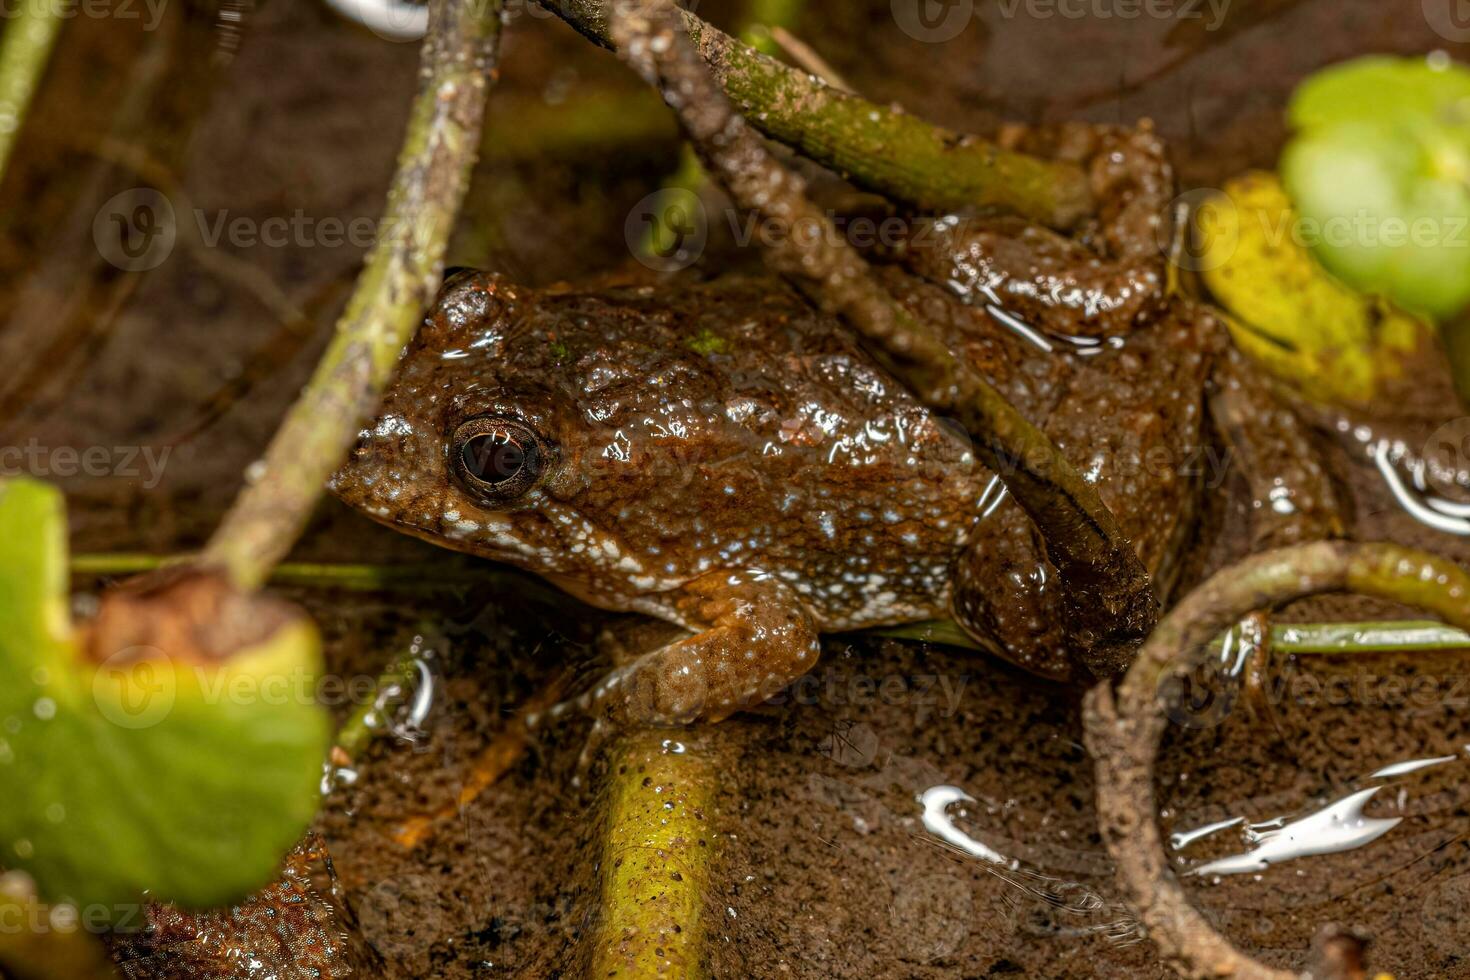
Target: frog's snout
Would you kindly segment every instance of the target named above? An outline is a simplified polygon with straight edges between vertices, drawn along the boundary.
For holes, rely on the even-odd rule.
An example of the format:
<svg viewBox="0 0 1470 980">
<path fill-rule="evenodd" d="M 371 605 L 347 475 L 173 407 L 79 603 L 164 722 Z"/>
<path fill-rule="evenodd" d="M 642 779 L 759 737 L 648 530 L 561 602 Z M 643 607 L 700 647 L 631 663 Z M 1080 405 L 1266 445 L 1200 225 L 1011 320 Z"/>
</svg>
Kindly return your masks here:
<svg viewBox="0 0 1470 980">
<path fill-rule="evenodd" d="M 411 426 L 404 419 L 392 414 L 385 414 L 359 433 L 358 438 L 345 461 L 327 480 L 327 489 L 349 506 L 379 517 L 386 517 L 402 504 L 409 488 L 424 482 L 422 453 Z"/>
</svg>

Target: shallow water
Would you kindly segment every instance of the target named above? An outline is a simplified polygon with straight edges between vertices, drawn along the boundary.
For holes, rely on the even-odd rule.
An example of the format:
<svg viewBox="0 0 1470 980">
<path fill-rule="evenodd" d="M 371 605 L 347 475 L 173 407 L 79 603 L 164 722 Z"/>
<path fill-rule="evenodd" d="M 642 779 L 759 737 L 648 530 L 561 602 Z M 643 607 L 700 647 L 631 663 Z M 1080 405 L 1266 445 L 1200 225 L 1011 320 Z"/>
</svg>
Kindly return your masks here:
<svg viewBox="0 0 1470 980">
<path fill-rule="evenodd" d="M 25 388 L 22 408 L 0 420 L 4 443 L 168 449 L 156 486 L 139 477 L 50 474 L 68 492 L 76 550 L 184 550 L 208 533 L 315 360 L 362 250 L 309 238 L 280 248 L 229 243 L 205 254 L 182 248 L 150 273 L 124 276 L 98 259 L 90 240 L 95 204 L 139 184 L 139 175 L 98 158 L 122 107 L 120 72 L 161 72 L 163 97 L 121 138 L 145 144 L 203 217 L 374 219 L 379 209 L 415 75 L 415 50 L 348 28 L 320 3 L 252 8 L 243 34 L 223 34 L 209 17 L 149 35 L 80 17 L 69 29 L 14 169 L 0 188 L 1 354 L 9 367 L 0 400 Z M 1082 747 L 1076 695 L 974 654 L 868 639 L 827 641 L 816 685 L 681 745 L 724 754 L 719 818 L 726 855 L 710 903 L 715 976 L 1166 976 L 1118 898 L 1094 824 L 1091 765 Z M 335 861 L 343 919 L 373 977 L 573 976 L 588 918 L 595 788 L 573 788 L 585 731 L 575 726 L 537 741 L 490 789 L 412 849 L 392 837 L 404 820 L 452 802 L 485 745 L 518 707 L 550 686 L 564 663 L 586 677 L 596 625 L 506 587 L 460 595 L 375 596 L 293 591 L 324 625 L 334 672 L 373 678 L 427 617 L 445 633 L 406 702 L 376 719 L 392 735 L 334 772 L 319 828 Z M 1464 775 L 1469 670 L 1450 654 L 1418 661 L 1308 657 L 1277 662 L 1270 696 L 1172 727 L 1161 759 L 1159 796 L 1176 866 L 1193 898 L 1233 941 L 1276 963 L 1297 964 L 1318 924 L 1337 920 L 1373 935 L 1372 963 L 1401 977 L 1470 976 L 1461 910 L 1470 891 Z M 1193 21 L 1016 15 L 988 6 L 954 41 L 928 45 L 897 29 L 889 3 L 814 4 L 803 32 L 859 90 L 952 125 L 976 129 L 995 117 L 1153 118 L 1173 143 L 1186 184 L 1206 186 L 1275 158 L 1284 96 L 1306 71 L 1363 50 L 1419 51 L 1444 42 L 1415 5 L 1359 0 L 1238 1 L 1220 30 Z M 677 143 L 657 127 L 611 154 L 559 149 L 549 158 L 496 157 L 481 167 L 454 261 L 494 266 L 532 284 L 585 275 L 625 262 L 624 217 L 677 157 Z M 519 129 L 514 110 L 630 91 L 625 71 L 557 25 L 523 18 L 512 30 L 491 132 Z M 1431 546 L 1465 562 L 1468 545 L 1412 518 L 1359 451 L 1333 450 L 1333 470 L 1356 491 L 1359 535 Z M 443 553 L 374 527 L 328 502 L 314 520 L 299 554 L 324 560 L 437 561 Z M 1231 482 L 1217 504 L 1221 541 L 1195 557 L 1196 570 L 1225 563 L 1244 543 L 1244 488 Z M 1288 612 L 1298 620 L 1395 618 L 1405 612 L 1377 603 L 1326 599 Z M 307 329 L 281 327 L 254 277 L 263 275 L 310 321 Z M 182 976 L 183 959 L 162 951 L 135 976 Z M 711 263 L 754 262 L 713 241 Z M 700 13 L 721 20 L 730 5 L 701 5 Z"/>
</svg>

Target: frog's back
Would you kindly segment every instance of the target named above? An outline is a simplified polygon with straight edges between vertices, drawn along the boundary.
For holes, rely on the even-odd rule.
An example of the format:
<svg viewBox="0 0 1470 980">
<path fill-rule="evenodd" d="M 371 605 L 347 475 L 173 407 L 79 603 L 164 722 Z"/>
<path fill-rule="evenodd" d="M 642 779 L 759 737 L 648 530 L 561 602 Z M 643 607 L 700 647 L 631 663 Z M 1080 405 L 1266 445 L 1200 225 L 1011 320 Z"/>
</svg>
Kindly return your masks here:
<svg viewBox="0 0 1470 980">
<path fill-rule="evenodd" d="M 713 283 L 599 288 L 596 293 L 558 289 L 542 293 L 518 315 L 516 330 L 538 334 L 554 364 L 544 365 L 576 408 L 578 435 L 563 439 L 564 463 L 588 475 L 575 489 L 577 511 L 603 527 L 615 528 L 625 551 L 645 555 L 664 584 L 724 568 L 761 568 L 785 579 L 803 595 L 825 630 L 941 615 L 946 608 L 950 560 L 967 535 L 989 475 L 977 466 L 960 429 L 935 417 L 865 352 L 842 322 L 813 309 L 797 292 L 774 280 L 725 277 Z M 535 349 L 523 336 L 513 349 Z"/>
</svg>

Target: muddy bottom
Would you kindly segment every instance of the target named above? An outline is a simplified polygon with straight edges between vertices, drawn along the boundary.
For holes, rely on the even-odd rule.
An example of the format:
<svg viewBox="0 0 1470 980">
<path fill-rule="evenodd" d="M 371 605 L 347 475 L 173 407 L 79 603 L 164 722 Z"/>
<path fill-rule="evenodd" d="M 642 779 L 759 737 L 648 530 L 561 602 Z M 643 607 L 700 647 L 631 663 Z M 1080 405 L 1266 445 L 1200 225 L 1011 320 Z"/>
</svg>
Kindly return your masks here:
<svg viewBox="0 0 1470 980">
<path fill-rule="evenodd" d="M 180 214 L 207 229 L 230 217 L 374 218 L 378 214 L 414 81 L 417 51 L 343 24 L 317 1 L 252 8 L 243 38 L 188 5 L 158 31 L 86 17 L 71 23 L 0 195 L 0 263 L 4 269 L 0 441 L 11 445 L 149 447 L 164 458 L 156 474 L 43 474 L 68 492 L 75 551 L 186 551 L 207 536 L 314 363 L 363 253 L 360 242 L 183 242 L 154 270 L 124 272 L 98 259 L 89 234 L 99 203 L 147 181 L 109 149 L 117 140 L 145 148 Z M 709 897 L 710 972 L 717 977 L 1168 977 L 1118 898 L 1096 829 L 1092 769 L 1081 742 L 1079 695 L 973 653 L 870 637 L 832 637 L 814 674 L 762 708 L 682 739 L 720 757 L 717 882 Z M 562 682 L 593 677 L 600 619 L 513 581 L 490 588 L 378 596 L 291 590 L 326 629 L 330 670 L 346 678 L 374 676 L 421 631 L 430 639 L 434 700 L 414 737 L 380 737 L 329 796 L 317 826 L 334 860 L 361 976 L 390 977 L 582 976 L 579 942 L 592 919 L 600 763 L 580 767 L 588 726 L 574 722 L 544 735 L 467 806 L 453 805 L 476 762 L 520 706 Z M 1318 926 L 1337 921 L 1371 936 L 1373 966 L 1405 978 L 1469 976 L 1470 929 L 1459 914 L 1470 889 L 1465 770 L 1470 667 L 1450 657 L 1275 660 L 1265 692 L 1219 711 L 1207 705 L 1175 719 L 1161 759 L 1159 798 L 1189 895 L 1231 940 L 1268 962 L 1298 967 Z M 1301 76 L 1362 51 L 1424 51 L 1445 45 L 1414 4 L 1362 0 L 1239 0 L 1213 29 L 1210 5 L 1188 5 L 1204 18 L 1065 17 L 1052 5 L 977 4 L 973 20 L 953 41 L 930 45 L 898 29 L 890 3 L 810 3 L 798 29 L 859 91 L 968 130 L 1005 118 L 1128 121 L 1150 115 L 1171 142 L 1185 186 L 1208 186 L 1276 158 L 1284 99 Z M 623 223 L 632 205 L 678 165 L 677 136 L 623 68 L 555 22 L 522 13 L 512 21 L 486 148 L 450 262 L 497 268 L 531 285 L 593 274 L 628 262 Z M 296 555 L 321 561 L 441 561 L 443 553 L 381 529 L 325 502 Z M 1470 548 L 1412 522 L 1358 458 L 1329 450 L 1355 501 L 1355 536 L 1421 545 L 1466 562 Z M 1267 830 L 1327 812 L 1360 831 L 1352 845 L 1254 870 L 1245 858 Z M 1217 490 L 1218 537 L 1194 557 L 1197 574 L 1245 551 L 1244 489 L 1236 480 Z M 1331 599 L 1291 608 L 1288 619 L 1388 618 L 1406 611 L 1359 600 Z M 589 101 L 632 98 L 594 119 L 540 133 L 530 122 Z M 404 843 L 405 823 L 451 808 L 422 840 Z M 715 232 L 707 261 L 753 262 Z M 165 954 L 135 976 L 190 976 Z M 729 26 L 735 6 L 711 3 L 698 13 Z"/>
</svg>

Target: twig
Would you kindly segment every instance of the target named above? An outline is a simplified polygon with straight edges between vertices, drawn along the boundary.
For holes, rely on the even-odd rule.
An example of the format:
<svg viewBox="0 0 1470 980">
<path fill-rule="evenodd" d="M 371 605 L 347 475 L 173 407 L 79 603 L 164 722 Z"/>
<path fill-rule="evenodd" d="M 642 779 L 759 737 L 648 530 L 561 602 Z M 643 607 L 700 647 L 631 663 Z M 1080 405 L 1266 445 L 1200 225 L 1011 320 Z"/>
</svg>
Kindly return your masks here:
<svg viewBox="0 0 1470 980">
<path fill-rule="evenodd" d="M 1187 673 L 1201 662 L 1206 642 L 1251 612 L 1326 592 L 1350 592 L 1423 607 L 1462 629 L 1470 628 L 1470 577 L 1462 568 L 1437 556 L 1389 544 L 1354 544 L 1334 542 L 1295 546 L 1257 555 L 1221 572 L 1190 594 L 1159 624 L 1115 692 L 1108 681 L 1090 691 L 1083 706 L 1087 745 L 1096 765 L 1099 822 L 1105 845 L 1117 865 L 1118 883 L 1167 962 L 1186 977 L 1240 980 L 1289 980 L 1295 974 L 1265 966 L 1237 949 L 1191 906 L 1168 862 L 1158 824 L 1153 779 L 1155 759 L 1167 722 L 1159 694 L 1161 683 L 1173 675 Z"/>
<path fill-rule="evenodd" d="M 493 77 L 500 29 L 500 2 L 468 3 L 435 0 L 424 46 L 421 88 L 414 103 L 381 231 L 331 343 L 305 391 L 292 408 L 261 461 L 252 468 L 247 485 L 208 544 L 203 560 L 224 567 L 239 587 L 256 588 L 297 539 L 328 476 L 344 456 L 360 424 L 375 405 L 438 282 L 448 236 L 459 209 L 477 149 L 487 91 Z"/>
<path fill-rule="evenodd" d="M 1068 462 L 1053 442 L 1004 399 L 971 365 L 958 358 L 929 324 L 917 321 L 894 300 L 858 254 L 805 196 L 803 181 L 771 155 L 714 84 L 668 0 L 638 6 L 615 4 L 614 33 L 633 67 L 664 92 L 711 173 L 720 179 L 736 202 L 788 228 L 767 254 L 775 268 L 812 293 L 824 307 L 840 313 L 871 345 L 884 364 L 929 406 L 957 418 L 974 438 L 977 457 L 999 477 L 1041 532 L 1049 558 L 1060 574 L 1078 656 L 1100 677 L 1121 671 L 1156 619 L 1158 606 L 1145 568 L 1093 487 Z"/>
<path fill-rule="evenodd" d="M 601 855 L 601 909 L 590 937 L 593 962 L 587 976 L 637 980 L 695 980 L 704 976 L 705 910 L 711 864 L 718 840 L 711 821 L 717 786 L 717 769 L 710 759 L 652 730 L 628 735 L 613 751 L 608 778 L 607 821 Z"/>
<path fill-rule="evenodd" d="M 0 178 L 4 174 L 17 136 L 44 71 L 66 15 L 66 6 L 56 0 L 24 0 L 17 15 L 7 20 L 0 42 Z"/>
<path fill-rule="evenodd" d="M 934 126 L 898 110 L 847 94 L 742 44 L 692 14 L 680 12 L 700 54 L 728 96 L 762 132 L 868 188 L 922 210 L 937 211 L 992 207 L 1008 210 L 1055 228 L 1068 229 L 1093 212 L 1094 204 L 1086 176 L 1079 167 L 1002 150 L 989 141 Z M 613 47 L 608 21 L 609 9 L 619 5 L 592 0 L 536 0 L 597 44 Z"/>
</svg>

